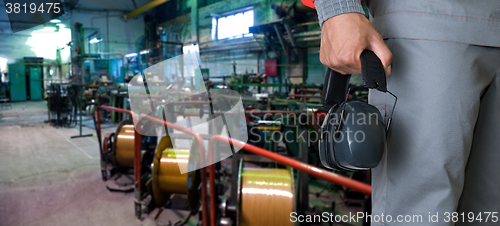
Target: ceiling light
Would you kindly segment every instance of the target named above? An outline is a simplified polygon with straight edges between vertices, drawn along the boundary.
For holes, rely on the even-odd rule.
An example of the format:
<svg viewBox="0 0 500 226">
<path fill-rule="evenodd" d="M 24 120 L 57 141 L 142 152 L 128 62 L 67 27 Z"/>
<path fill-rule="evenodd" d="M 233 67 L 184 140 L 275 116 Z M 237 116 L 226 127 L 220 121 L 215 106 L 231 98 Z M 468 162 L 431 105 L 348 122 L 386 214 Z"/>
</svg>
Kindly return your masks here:
<svg viewBox="0 0 500 226">
<path fill-rule="evenodd" d="M 102 39 L 98 39 L 95 37 L 89 41 L 89 43 L 94 44 L 94 43 L 98 43 L 98 42 L 102 41 Z"/>
</svg>

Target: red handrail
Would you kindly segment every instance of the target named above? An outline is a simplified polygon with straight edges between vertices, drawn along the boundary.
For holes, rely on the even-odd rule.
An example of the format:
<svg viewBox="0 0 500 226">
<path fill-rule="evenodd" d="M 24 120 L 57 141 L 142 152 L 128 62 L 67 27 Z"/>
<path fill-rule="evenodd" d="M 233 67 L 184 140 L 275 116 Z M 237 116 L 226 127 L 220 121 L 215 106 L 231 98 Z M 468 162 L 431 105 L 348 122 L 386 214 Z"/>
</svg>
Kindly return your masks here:
<svg viewBox="0 0 500 226">
<path fill-rule="evenodd" d="M 348 178 L 316 167 L 287 157 L 283 156 L 252 145 L 247 144 L 241 141 L 218 135 L 214 135 L 210 140 L 209 145 L 209 159 L 212 160 L 212 154 L 213 142 L 218 141 L 224 141 L 248 151 L 271 159 L 279 163 L 292 167 L 296 169 L 331 182 L 336 183 L 360 192 L 367 195 L 371 195 L 371 186 L 367 184 L 357 181 Z M 215 173 L 213 165 L 209 165 L 210 191 L 210 202 L 211 210 L 215 210 L 215 196 L 216 198 L 214 181 L 215 179 Z M 215 213 L 212 216 L 211 226 L 215 226 Z"/>
<path fill-rule="evenodd" d="M 304 89 L 300 89 L 299 92 L 303 92 L 318 93 L 322 93 L 323 91 L 322 90 L 318 90 Z"/>
</svg>

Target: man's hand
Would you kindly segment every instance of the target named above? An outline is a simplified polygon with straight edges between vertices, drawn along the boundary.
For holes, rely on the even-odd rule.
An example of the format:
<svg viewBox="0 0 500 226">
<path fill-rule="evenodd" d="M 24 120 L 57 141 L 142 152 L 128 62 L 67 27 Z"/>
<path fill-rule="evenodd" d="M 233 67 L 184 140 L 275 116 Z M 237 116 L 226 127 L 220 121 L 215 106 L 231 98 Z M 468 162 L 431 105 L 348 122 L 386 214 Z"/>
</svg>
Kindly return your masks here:
<svg viewBox="0 0 500 226">
<path fill-rule="evenodd" d="M 327 20 L 323 23 L 321 37 L 320 60 L 322 64 L 342 74 L 361 74 L 361 69 L 360 56 L 364 49 L 373 51 L 380 59 L 385 69 L 386 75 L 390 75 L 391 72 L 390 67 L 392 60 L 392 54 L 384 42 L 380 34 L 374 28 L 371 23 L 367 20 L 365 16 L 359 13 L 347 13 L 338 15 Z"/>
</svg>

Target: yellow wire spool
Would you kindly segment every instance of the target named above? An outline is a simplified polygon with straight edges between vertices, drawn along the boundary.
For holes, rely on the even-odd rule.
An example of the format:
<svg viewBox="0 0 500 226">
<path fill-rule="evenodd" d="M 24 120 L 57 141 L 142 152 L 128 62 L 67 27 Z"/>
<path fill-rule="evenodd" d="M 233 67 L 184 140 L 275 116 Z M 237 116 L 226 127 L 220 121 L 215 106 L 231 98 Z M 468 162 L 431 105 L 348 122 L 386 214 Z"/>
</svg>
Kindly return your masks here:
<svg viewBox="0 0 500 226">
<path fill-rule="evenodd" d="M 158 144 L 153 167 L 153 199 L 158 206 L 165 206 L 172 194 L 188 194 L 188 200 L 192 209 L 196 208 L 199 201 L 198 187 L 201 181 L 196 171 L 192 171 L 181 175 L 181 168 L 184 173 L 189 170 L 190 149 L 174 149 L 171 139 L 168 135 L 162 138 Z"/>
<path fill-rule="evenodd" d="M 250 226 L 271 225 L 275 226 L 294 225 L 290 220 L 290 214 L 294 208 L 293 183 L 291 171 L 283 169 L 261 168 L 243 168 L 241 171 L 241 201 L 239 221 L 239 226 Z"/>
<path fill-rule="evenodd" d="M 257 129 L 263 131 L 280 131 L 281 129 L 281 127 L 277 126 L 258 126 Z"/>
<path fill-rule="evenodd" d="M 135 148 L 134 139 L 134 126 L 131 120 L 125 120 L 120 123 L 117 129 L 116 136 L 116 140 L 114 149 L 115 151 L 115 156 L 117 164 L 121 167 L 128 168 L 133 168 L 134 164 L 134 146 Z"/>
</svg>

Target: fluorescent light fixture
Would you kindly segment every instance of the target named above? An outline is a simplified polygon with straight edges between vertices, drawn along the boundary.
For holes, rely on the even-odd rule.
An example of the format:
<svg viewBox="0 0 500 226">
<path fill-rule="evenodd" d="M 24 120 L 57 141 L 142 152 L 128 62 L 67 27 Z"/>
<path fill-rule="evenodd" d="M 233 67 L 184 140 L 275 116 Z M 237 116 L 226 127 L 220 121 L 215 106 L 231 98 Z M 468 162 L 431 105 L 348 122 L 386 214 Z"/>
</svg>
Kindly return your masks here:
<svg viewBox="0 0 500 226">
<path fill-rule="evenodd" d="M 143 50 L 141 51 L 140 52 L 141 56 L 142 55 L 146 54 L 150 52 L 150 50 Z"/>
<path fill-rule="evenodd" d="M 61 23 L 61 20 L 57 19 L 53 19 L 49 21 L 52 23 Z"/>
<path fill-rule="evenodd" d="M 131 57 L 135 57 L 139 54 L 135 53 L 128 53 L 130 54 L 126 54 L 125 57 L 130 58 Z"/>
<path fill-rule="evenodd" d="M 98 43 L 98 42 L 102 41 L 102 39 L 98 39 L 95 37 L 89 41 L 89 43 L 94 44 L 94 43 Z"/>
<path fill-rule="evenodd" d="M 199 46 L 194 44 L 190 45 L 192 46 L 183 46 L 183 51 L 184 55 L 185 53 L 194 52 L 199 52 Z"/>
</svg>

